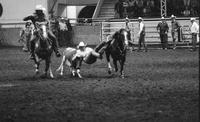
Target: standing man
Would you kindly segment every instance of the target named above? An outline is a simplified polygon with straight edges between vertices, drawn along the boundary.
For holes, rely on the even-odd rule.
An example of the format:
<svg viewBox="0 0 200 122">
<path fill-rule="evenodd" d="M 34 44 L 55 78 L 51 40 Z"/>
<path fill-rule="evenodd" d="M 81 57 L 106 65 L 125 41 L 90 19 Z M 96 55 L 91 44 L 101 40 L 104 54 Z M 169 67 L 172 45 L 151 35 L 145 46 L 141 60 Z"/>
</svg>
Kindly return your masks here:
<svg viewBox="0 0 200 122">
<path fill-rule="evenodd" d="M 176 49 L 176 45 L 178 36 L 178 32 L 180 32 L 178 30 L 180 29 L 180 25 L 176 20 L 176 16 L 172 15 L 171 16 L 171 24 L 172 28 L 171 29 L 171 33 L 173 41 L 173 49 Z"/>
<path fill-rule="evenodd" d="M 127 37 L 129 44 L 129 45 L 132 49 L 130 50 L 134 51 L 134 44 L 131 38 L 131 30 L 129 26 L 130 21 L 128 17 L 126 17 L 125 20 L 125 29 L 126 29 L 128 33 L 128 37 Z"/>
<path fill-rule="evenodd" d="M 165 49 L 165 51 L 168 47 L 168 32 L 169 28 L 167 22 L 166 23 L 164 16 L 163 18 L 162 16 L 161 21 L 162 22 L 158 23 L 157 28 L 158 33 L 160 34 L 160 38 L 162 47 L 162 49 Z"/>
<path fill-rule="evenodd" d="M 31 28 L 32 23 L 30 22 L 26 22 L 25 27 L 24 29 L 20 31 L 20 38 L 19 42 L 22 42 L 23 46 L 22 50 L 26 52 L 29 51 L 30 51 L 30 41 L 33 30 L 32 26 Z"/>
<path fill-rule="evenodd" d="M 138 51 L 140 51 L 142 46 L 144 47 L 145 52 L 147 52 L 147 47 L 145 43 L 145 26 L 143 22 L 143 20 L 140 16 L 138 19 L 139 25 L 139 33 L 138 31 L 139 40 L 138 45 L 139 43 Z"/>
<path fill-rule="evenodd" d="M 58 34 L 59 38 L 58 37 L 59 40 L 58 41 L 60 46 L 64 45 L 68 45 L 67 44 L 66 34 L 68 30 L 65 20 L 65 18 L 61 17 L 61 18 L 59 22 L 59 36 Z"/>
<path fill-rule="evenodd" d="M 197 35 L 199 32 L 199 25 L 194 21 L 197 19 L 194 18 L 192 18 L 190 19 L 192 24 L 190 28 L 190 29 L 192 36 L 192 47 L 191 51 L 196 51 Z"/>
</svg>

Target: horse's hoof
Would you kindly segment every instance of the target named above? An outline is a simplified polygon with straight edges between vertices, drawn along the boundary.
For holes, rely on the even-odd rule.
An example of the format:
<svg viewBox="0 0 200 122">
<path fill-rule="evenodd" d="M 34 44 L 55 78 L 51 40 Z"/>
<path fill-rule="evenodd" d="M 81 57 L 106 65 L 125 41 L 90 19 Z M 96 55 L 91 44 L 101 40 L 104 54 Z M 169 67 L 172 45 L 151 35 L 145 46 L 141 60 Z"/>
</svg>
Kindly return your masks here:
<svg viewBox="0 0 200 122">
<path fill-rule="evenodd" d="M 73 77 L 77 76 L 76 75 L 76 74 L 72 72 L 71 75 Z"/>
<path fill-rule="evenodd" d="M 108 74 L 111 74 L 111 70 L 108 70 Z"/>
<path fill-rule="evenodd" d="M 78 72 L 77 74 L 80 79 L 82 79 L 83 78 Z"/>
<path fill-rule="evenodd" d="M 44 74 L 39 77 L 41 78 L 47 78 L 47 74 Z"/>
<path fill-rule="evenodd" d="M 38 75 L 39 73 L 39 71 L 36 71 L 35 74 Z"/>
<path fill-rule="evenodd" d="M 51 77 L 49 78 L 54 79 L 54 76 L 52 75 L 49 76 Z"/>
</svg>

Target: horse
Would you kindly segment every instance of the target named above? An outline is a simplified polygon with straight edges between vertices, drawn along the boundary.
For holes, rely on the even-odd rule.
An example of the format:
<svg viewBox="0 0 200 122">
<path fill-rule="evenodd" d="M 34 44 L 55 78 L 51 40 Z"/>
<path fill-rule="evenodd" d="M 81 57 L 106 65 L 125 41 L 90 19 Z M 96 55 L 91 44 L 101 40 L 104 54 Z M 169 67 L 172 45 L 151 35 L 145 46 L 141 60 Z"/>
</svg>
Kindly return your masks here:
<svg viewBox="0 0 200 122">
<path fill-rule="evenodd" d="M 47 77 L 48 69 L 50 73 L 50 77 L 53 78 L 54 78 L 51 67 L 51 57 L 53 50 L 52 46 L 52 42 L 48 36 L 47 29 L 47 23 L 43 22 L 38 22 L 37 24 L 37 28 L 38 30 L 36 31 L 37 35 L 37 38 L 35 42 L 35 48 L 34 52 L 35 56 L 34 60 L 35 64 L 36 70 L 35 69 L 36 74 L 39 74 L 39 70 L 40 62 L 44 60 L 45 62 L 45 70 L 44 75 L 41 76 L 43 77 Z"/>
<path fill-rule="evenodd" d="M 106 49 L 105 52 L 108 65 L 108 73 L 111 74 L 112 68 L 110 62 L 110 56 L 111 56 L 113 60 L 113 63 L 115 70 L 116 73 L 118 70 L 117 61 L 119 61 L 120 65 L 120 74 L 123 79 L 125 75 L 124 72 L 124 64 L 126 60 L 126 53 L 129 42 L 128 41 L 128 32 L 127 30 L 122 28 L 118 31 L 114 33 L 113 38 L 109 45 Z"/>
</svg>

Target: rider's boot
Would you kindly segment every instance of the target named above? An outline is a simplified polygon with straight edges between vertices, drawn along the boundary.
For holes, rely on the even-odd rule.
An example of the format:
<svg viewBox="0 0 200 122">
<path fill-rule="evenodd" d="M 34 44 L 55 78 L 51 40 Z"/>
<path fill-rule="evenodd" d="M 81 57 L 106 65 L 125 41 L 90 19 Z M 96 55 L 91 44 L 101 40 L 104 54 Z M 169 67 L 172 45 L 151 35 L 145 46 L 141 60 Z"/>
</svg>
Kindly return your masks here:
<svg viewBox="0 0 200 122">
<path fill-rule="evenodd" d="M 60 57 L 61 55 L 59 51 L 58 52 L 58 47 L 56 41 L 57 40 L 51 40 L 54 42 L 52 44 L 54 52 L 55 52 L 56 56 L 56 57 Z"/>
</svg>

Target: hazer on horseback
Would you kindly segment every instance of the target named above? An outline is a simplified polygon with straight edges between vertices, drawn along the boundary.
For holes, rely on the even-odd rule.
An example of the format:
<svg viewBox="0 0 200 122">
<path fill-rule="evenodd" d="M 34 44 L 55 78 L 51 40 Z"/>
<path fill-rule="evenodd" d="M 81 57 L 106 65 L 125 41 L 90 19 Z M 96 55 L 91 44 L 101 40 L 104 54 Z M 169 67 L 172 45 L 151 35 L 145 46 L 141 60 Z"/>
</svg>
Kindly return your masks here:
<svg viewBox="0 0 200 122">
<path fill-rule="evenodd" d="M 48 21 L 45 16 L 44 11 L 46 11 L 46 9 L 41 5 L 36 5 L 35 12 L 33 15 L 28 16 L 23 19 L 25 21 L 31 20 L 34 25 L 34 32 L 31 39 L 31 48 L 30 46 L 31 59 L 34 59 L 35 57 L 35 52 L 34 54 L 35 47 L 35 43 L 38 38 L 38 32 L 40 23 L 47 23 L 48 25 Z M 50 30 L 51 29 L 47 29 L 47 35 L 45 35 L 43 36 L 47 36 L 51 39 L 52 43 L 52 47 L 54 51 L 55 52 L 57 57 L 60 57 L 61 56 L 58 50 L 58 45 L 57 40 L 55 36 Z"/>
<path fill-rule="evenodd" d="M 113 60 L 113 64 L 115 68 L 116 73 L 118 70 L 117 61 L 119 61 L 120 65 L 120 74 L 123 79 L 125 77 L 124 70 L 124 64 L 126 60 L 126 51 L 128 47 L 129 43 L 128 36 L 128 32 L 127 30 L 122 28 L 123 29 L 121 29 L 113 34 L 112 36 L 112 40 L 107 41 L 110 43 L 106 43 L 105 54 L 106 52 L 106 57 L 108 64 L 108 70 L 109 68 L 108 73 L 110 74 L 112 70 L 112 68 L 110 62 L 110 56 L 111 56 Z"/>
<path fill-rule="evenodd" d="M 56 54 L 57 58 L 61 56 L 59 52 L 58 51 L 57 42 L 56 38 L 53 33 L 49 30 L 48 25 L 48 21 L 45 17 L 44 10 L 45 12 L 45 8 L 41 5 L 36 5 L 35 14 L 24 18 L 24 22 L 25 21 L 31 20 L 34 26 L 34 30 L 31 41 L 31 49 L 30 47 L 31 59 L 35 60 L 34 61 L 36 66 L 36 74 L 40 73 L 39 72 L 39 69 L 40 61 L 45 60 L 46 65 L 45 72 L 43 76 L 46 77 L 47 77 L 47 73 L 49 69 L 50 73 L 50 77 L 52 78 L 54 77 L 51 68 L 51 56 L 53 51 L 53 49 Z"/>
</svg>

